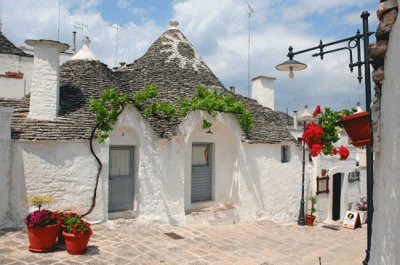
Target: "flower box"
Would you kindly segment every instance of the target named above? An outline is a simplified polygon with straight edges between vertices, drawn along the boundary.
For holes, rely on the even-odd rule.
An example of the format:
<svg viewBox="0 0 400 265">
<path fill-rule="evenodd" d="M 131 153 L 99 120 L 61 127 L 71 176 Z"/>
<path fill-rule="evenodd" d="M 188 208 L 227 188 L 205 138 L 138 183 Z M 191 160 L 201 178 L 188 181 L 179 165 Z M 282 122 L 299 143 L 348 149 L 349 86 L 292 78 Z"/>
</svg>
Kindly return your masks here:
<svg viewBox="0 0 400 265">
<path fill-rule="evenodd" d="M 373 140 L 372 139 L 371 133 L 370 120 L 368 112 L 359 112 L 342 118 L 341 121 L 348 135 L 352 140 L 352 145 L 358 147 L 367 145 L 372 144 Z"/>
</svg>

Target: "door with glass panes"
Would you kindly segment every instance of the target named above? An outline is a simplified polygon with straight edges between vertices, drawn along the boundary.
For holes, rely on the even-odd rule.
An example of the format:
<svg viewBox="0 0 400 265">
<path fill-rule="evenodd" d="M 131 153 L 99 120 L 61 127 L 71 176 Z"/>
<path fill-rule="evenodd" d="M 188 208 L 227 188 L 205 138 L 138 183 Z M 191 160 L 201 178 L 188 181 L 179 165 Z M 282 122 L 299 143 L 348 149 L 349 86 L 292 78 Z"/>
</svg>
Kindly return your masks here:
<svg viewBox="0 0 400 265">
<path fill-rule="evenodd" d="M 109 204 L 108 204 L 110 212 L 115 211 L 121 211 L 126 210 L 133 209 L 134 185 L 134 147 L 110 147 L 109 166 Z"/>
<path fill-rule="evenodd" d="M 213 199 L 212 190 L 213 190 L 212 179 L 212 151 L 212 144 L 206 143 L 194 143 L 192 146 L 192 154 L 191 189 L 191 202 L 196 202 L 209 201 Z"/>
</svg>

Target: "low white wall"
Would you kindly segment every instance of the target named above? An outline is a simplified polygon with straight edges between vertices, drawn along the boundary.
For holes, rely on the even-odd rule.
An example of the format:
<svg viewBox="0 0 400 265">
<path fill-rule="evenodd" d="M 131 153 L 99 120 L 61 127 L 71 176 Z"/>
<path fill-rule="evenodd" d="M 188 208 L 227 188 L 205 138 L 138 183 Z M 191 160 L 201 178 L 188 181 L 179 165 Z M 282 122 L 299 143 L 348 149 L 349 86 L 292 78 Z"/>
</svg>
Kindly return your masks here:
<svg viewBox="0 0 400 265">
<path fill-rule="evenodd" d="M 297 220 L 300 205 L 301 191 L 301 171 L 302 167 L 299 149 L 293 143 L 290 150 L 291 156 L 290 162 L 281 164 L 281 145 L 255 144 L 251 144 L 243 143 L 240 152 L 239 160 L 240 176 L 239 184 L 240 186 L 239 196 L 240 200 L 240 207 L 238 210 L 238 215 L 241 221 L 268 220 L 279 223 L 289 223 Z"/>
<path fill-rule="evenodd" d="M 30 209 L 24 203 L 27 197 L 35 195 L 49 195 L 55 199 L 55 202 L 45 208 L 59 211 L 70 210 L 83 214 L 91 205 L 92 197 L 97 169 L 95 159 L 90 153 L 88 141 L 66 142 L 49 142 L 45 141 L 35 142 L 25 142 L 20 141 L 14 143 L 10 205 L 11 213 L 11 219 L 14 225 L 22 225 L 22 221 Z M 104 146 L 95 146 L 96 152 L 103 162 L 103 168 L 98 189 L 97 205 L 92 214 L 88 216 L 88 220 L 105 220 L 106 216 L 105 212 L 108 206 L 104 204 L 104 197 L 106 189 L 105 184 L 105 179 L 108 173 L 108 149 Z"/>
<path fill-rule="evenodd" d="M 399 249 L 400 241 L 400 209 L 399 205 L 400 191 L 399 179 L 400 165 L 400 128 L 398 104 L 400 101 L 400 77 L 399 73 L 400 65 L 400 55 L 399 51 L 400 43 L 400 19 L 398 17 L 391 31 L 389 45 L 385 61 L 385 78 L 382 90 L 381 105 L 381 143 L 380 152 L 375 153 L 374 174 L 374 207 L 375 207 L 372 231 L 372 243 L 370 264 L 400 264 L 400 253 Z"/>
<path fill-rule="evenodd" d="M 10 210 L 9 206 L 10 192 L 10 177 L 11 139 L 11 115 L 14 108 L 0 107 L 0 144 L 1 148 L 0 149 L 0 227 L 6 226 L 10 225 Z"/>
</svg>

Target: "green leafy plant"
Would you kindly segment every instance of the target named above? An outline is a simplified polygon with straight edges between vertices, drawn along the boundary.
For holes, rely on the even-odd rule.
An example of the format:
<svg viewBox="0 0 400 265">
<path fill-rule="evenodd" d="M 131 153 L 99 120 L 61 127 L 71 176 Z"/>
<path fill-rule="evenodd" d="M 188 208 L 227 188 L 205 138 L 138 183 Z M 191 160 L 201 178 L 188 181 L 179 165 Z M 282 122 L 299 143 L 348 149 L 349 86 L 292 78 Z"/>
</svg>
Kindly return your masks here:
<svg viewBox="0 0 400 265">
<path fill-rule="evenodd" d="M 311 203 L 311 207 L 310 214 L 312 215 L 317 212 L 316 206 L 317 202 L 317 196 L 315 195 L 311 195 L 309 199 Z"/>
<path fill-rule="evenodd" d="M 234 97 L 230 94 L 225 95 L 199 85 L 197 90 L 197 94 L 190 99 L 186 98 L 182 98 L 179 100 L 181 107 L 181 116 L 186 116 L 190 111 L 201 110 L 205 111 L 213 117 L 215 117 L 218 112 L 223 112 L 235 114 L 238 119 L 239 123 L 244 130 L 247 131 L 251 130 L 254 126 L 254 120 L 250 112 L 246 108 L 244 104 L 239 102 L 233 98 Z M 203 120 L 203 128 L 211 128 L 211 124 L 208 120 L 206 124 Z"/>
<path fill-rule="evenodd" d="M 103 143 L 108 136 L 113 127 L 116 122 L 121 111 L 128 101 L 128 97 L 126 93 L 117 93 L 114 87 L 108 87 L 103 91 L 98 99 L 91 97 L 89 102 L 90 106 L 90 109 L 96 113 L 97 129 L 96 137 L 99 143 Z"/>
<path fill-rule="evenodd" d="M 156 84 L 151 84 L 146 86 L 143 90 L 133 93 L 132 97 L 135 105 L 138 109 L 143 111 L 143 115 L 148 118 L 156 115 L 163 114 L 169 119 L 176 114 L 177 109 L 175 105 L 170 103 L 164 102 L 162 101 L 158 102 L 154 99 L 158 96 L 158 90 Z"/>
<path fill-rule="evenodd" d="M 66 216 L 65 219 L 66 231 L 71 234 L 78 235 L 88 234 L 91 231 L 90 224 L 81 219 L 78 215 L 68 215 L 70 216 Z"/>
</svg>

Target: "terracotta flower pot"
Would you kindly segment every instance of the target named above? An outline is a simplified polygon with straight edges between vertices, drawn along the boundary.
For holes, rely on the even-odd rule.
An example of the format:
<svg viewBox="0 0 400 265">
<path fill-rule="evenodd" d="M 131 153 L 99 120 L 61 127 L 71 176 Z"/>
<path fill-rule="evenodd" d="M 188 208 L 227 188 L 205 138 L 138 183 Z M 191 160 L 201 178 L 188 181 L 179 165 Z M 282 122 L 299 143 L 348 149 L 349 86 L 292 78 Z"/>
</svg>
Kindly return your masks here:
<svg viewBox="0 0 400 265">
<path fill-rule="evenodd" d="M 65 231 L 62 232 L 62 236 L 63 235 L 65 239 L 65 243 L 67 251 L 67 253 L 74 255 L 81 255 L 85 253 L 87 249 L 87 247 L 90 237 L 92 234 L 92 230 L 90 229 L 88 234 L 76 235 L 68 233 Z"/>
<path fill-rule="evenodd" d="M 312 215 L 306 214 L 306 224 L 309 226 L 313 226 L 314 221 L 316 218 L 316 217 Z"/>
<path fill-rule="evenodd" d="M 60 224 L 54 224 L 56 225 L 40 226 L 28 227 L 28 236 L 30 244 L 29 249 L 30 251 L 35 252 L 48 252 L 55 248 L 57 242 L 56 241 L 58 235 Z"/>
<path fill-rule="evenodd" d="M 373 141 L 371 136 L 371 132 L 370 121 L 368 112 L 362 112 L 349 115 L 341 119 L 344 127 L 348 135 L 352 140 L 352 145 L 358 147 L 367 145 L 372 143 Z"/>
</svg>

